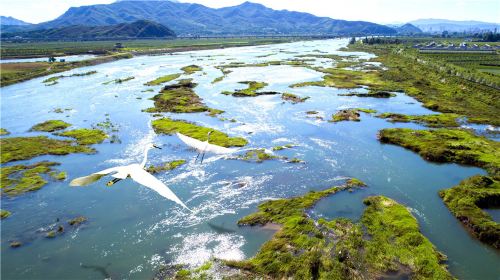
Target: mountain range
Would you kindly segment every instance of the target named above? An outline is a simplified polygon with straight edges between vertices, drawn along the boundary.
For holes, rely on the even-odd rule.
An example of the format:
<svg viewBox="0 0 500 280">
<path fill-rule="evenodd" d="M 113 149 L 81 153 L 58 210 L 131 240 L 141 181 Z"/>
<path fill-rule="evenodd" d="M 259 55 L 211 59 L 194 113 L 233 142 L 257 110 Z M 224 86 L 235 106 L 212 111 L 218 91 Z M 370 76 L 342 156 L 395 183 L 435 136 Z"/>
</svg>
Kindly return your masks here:
<svg viewBox="0 0 500 280">
<path fill-rule="evenodd" d="M 165 0 L 157 1 L 120 1 L 109 4 L 104 4 L 76 7 L 72 7 L 62 15 L 54 20 L 30 26 L 30 29 L 48 29 L 75 25 L 96 26 L 113 25 L 121 23 L 128 23 L 140 20 L 147 20 L 157 22 L 173 30 L 180 35 L 207 35 L 296 34 L 363 35 L 370 34 L 392 35 L 396 34 L 396 30 L 386 26 L 364 21 L 355 21 L 337 20 L 325 17 L 319 17 L 306 13 L 283 10 L 273 10 L 262 5 L 249 2 L 245 2 L 240 5 L 215 9 L 198 4 L 174 2 Z M 9 28 L 4 28 L 4 32 L 9 32 Z"/>
<path fill-rule="evenodd" d="M 20 26 L 31 25 L 31 23 L 28 23 L 24 21 L 14 18 L 10 16 L 0 16 L 0 23 L 1 25 L 5 25 Z"/>
<path fill-rule="evenodd" d="M 177 35 L 169 28 L 157 23 L 145 20 L 140 20 L 132 23 L 122 23 L 114 25 L 98 26 L 93 26 L 75 25 L 63 27 L 47 29 L 8 33 L 2 33 L 2 38 L 8 38 L 21 37 L 25 39 L 52 40 L 85 40 L 127 38 L 171 38 Z"/>
<path fill-rule="evenodd" d="M 442 19 L 422 19 L 409 22 L 419 28 L 424 32 L 431 33 L 440 33 L 444 31 L 453 32 L 472 32 L 489 31 L 500 30 L 500 24 L 496 23 L 492 23 L 477 21 L 458 21 Z"/>
</svg>

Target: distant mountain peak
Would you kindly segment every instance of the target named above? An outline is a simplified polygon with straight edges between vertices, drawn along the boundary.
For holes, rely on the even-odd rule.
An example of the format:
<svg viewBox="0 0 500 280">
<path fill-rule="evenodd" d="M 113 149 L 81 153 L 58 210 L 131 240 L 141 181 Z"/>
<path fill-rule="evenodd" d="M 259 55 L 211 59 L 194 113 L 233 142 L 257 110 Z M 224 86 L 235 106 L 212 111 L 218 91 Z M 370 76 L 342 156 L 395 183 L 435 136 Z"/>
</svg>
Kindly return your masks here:
<svg viewBox="0 0 500 280">
<path fill-rule="evenodd" d="M 0 16 L 0 24 L 3 25 L 30 25 L 32 24 L 15 18 L 10 16 Z"/>
<path fill-rule="evenodd" d="M 102 26 L 89 26 L 75 25 L 50 29 L 46 29 L 21 32 L 6 33 L 2 34 L 2 38 L 8 38 L 19 37 L 29 39 L 57 40 L 62 39 L 84 40 L 99 39 L 128 38 L 171 38 L 177 35 L 169 28 L 158 23 L 147 20 L 139 20 L 131 23 L 122 23 L 114 25 Z"/>
</svg>

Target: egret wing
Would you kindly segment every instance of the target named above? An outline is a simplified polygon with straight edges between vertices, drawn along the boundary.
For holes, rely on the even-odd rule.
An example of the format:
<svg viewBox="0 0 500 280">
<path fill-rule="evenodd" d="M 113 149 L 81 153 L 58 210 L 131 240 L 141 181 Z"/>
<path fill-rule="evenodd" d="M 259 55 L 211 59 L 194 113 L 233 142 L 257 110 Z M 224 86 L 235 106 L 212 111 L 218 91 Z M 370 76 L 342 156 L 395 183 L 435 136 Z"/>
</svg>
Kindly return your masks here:
<svg viewBox="0 0 500 280">
<path fill-rule="evenodd" d="M 237 149 L 232 149 L 223 147 L 198 140 L 180 133 L 177 133 L 177 135 L 181 141 L 188 145 L 189 146 L 201 151 L 203 151 L 218 154 L 229 154 L 233 153 L 237 151 Z"/>
<path fill-rule="evenodd" d="M 70 182 L 70 186 L 86 186 L 92 183 L 97 181 L 104 176 L 114 172 L 118 172 L 120 169 L 120 167 L 113 167 L 115 168 L 111 168 L 100 171 L 87 176 L 81 177 L 75 179 Z"/>
<path fill-rule="evenodd" d="M 130 173 L 131 178 L 138 183 L 147 187 L 155 191 L 162 196 L 179 204 L 185 208 L 191 211 L 168 187 L 165 184 L 149 173 L 141 168 L 134 168 Z"/>
<path fill-rule="evenodd" d="M 180 133 L 176 133 L 179 139 L 187 145 L 198 150 L 203 150 L 205 147 L 207 143 L 182 134 Z"/>
<path fill-rule="evenodd" d="M 220 146 L 212 144 L 206 143 L 205 152 L 209 152 L 217 154 L 231 154 L 236 152 L 237 150 L 238 149 L 233 149 Z"/>
</svg>

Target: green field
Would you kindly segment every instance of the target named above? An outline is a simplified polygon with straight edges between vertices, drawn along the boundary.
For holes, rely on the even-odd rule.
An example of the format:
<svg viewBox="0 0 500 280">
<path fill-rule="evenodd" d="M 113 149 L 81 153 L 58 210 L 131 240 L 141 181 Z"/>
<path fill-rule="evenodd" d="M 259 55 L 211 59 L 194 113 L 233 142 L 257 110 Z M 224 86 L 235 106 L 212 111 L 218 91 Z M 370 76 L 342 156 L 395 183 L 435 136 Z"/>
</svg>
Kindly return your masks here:
<svg viewBox="0 0 500 280">
<path fill-rule="evenodd" d="M 500 54 L 496 53 L 487 54 L 481 53 L 476 53 L 464 52 L 460 53 L 455 52 L 451 53 L 420 53 L 420 56 L 425 57 L 443 61 L 468 69 L 476 69 L 483 72 L 486 72 L 498 75 L 500 74 Z"/>
<path fill-rule="evenodd" d="M 121 42 L 124 48 L 120 51 L 141 51 L 145 52 L 149 50 L 162 49 L 174 49 L 193 48 L 197 49 L 227 47 L 267 44 L 287 42 L 292 40 L 288 38 L 279 39 L 265 38 L 232 38 L 228 39 L 185 39 L 163 40 L 142 40 L 90 41 L 68 42 L 28 42 L 24 43 L 2 42 L 1 53 L 2 59 L 12 58 L 41 57 L 53 55 L 69 55 L 89 53 L 101 54 L 114 51 L 116 42 Z"/>
</svg>

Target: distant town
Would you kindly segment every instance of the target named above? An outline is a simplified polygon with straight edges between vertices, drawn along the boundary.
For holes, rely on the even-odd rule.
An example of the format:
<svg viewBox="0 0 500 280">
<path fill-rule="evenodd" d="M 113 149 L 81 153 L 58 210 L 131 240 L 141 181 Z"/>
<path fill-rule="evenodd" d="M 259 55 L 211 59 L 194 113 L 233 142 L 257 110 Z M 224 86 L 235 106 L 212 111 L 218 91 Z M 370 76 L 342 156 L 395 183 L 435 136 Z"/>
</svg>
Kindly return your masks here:
<svg viewBox="0 0 500 280">
<path fill-rule="evenodd" d="M 437 52 L 471 52 L 492 53 L 496 53 L 496 49 L 500 49 L 500 46 L 492 46 L 488 44 L 481 45 L 464 42 L 457 44 L 449 43 L 451 44 L 442 44 L 433 41 L 427 44 L 417 44 L 412 47 L 417 49 L 421 52 Z"/>
</svg>

